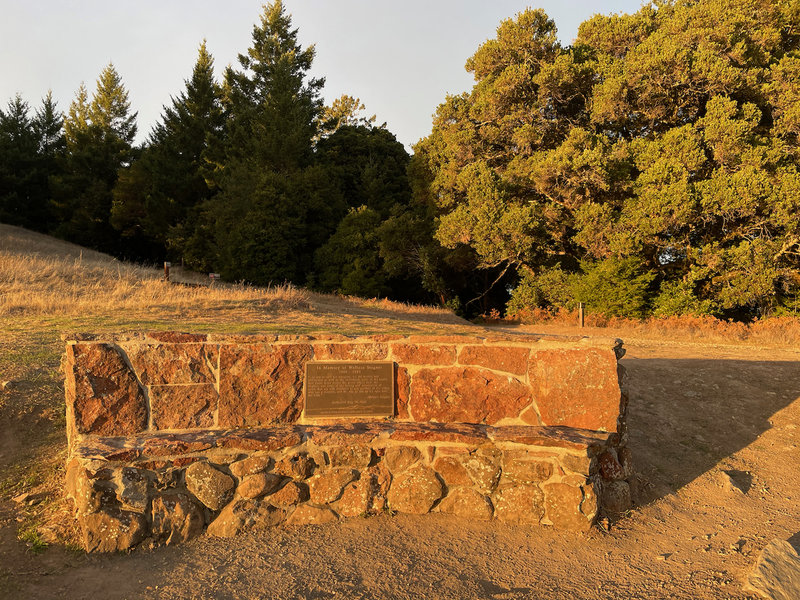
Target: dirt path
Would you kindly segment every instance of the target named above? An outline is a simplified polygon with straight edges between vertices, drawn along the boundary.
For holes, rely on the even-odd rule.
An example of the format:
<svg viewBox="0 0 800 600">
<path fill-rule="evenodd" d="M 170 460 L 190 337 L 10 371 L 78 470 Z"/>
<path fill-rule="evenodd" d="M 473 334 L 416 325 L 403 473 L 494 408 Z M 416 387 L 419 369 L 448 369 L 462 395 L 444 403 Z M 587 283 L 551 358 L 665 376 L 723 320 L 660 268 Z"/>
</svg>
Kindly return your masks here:
<svg viewBox="0 0 800 600">
<path fill-rule="evenodd" d="M 37 556 L 16 540 L 15 506 L 7 499 L 0 506 L 0 598 L 80 599 L 189 598 L 489 598 L 499 600 L 530 598 L 745 598 L 740 584 L 763 546 L 775 537 L 800 545 L 800 352 L 629 340 L 623 362 L 629 371 L 631 445 L 637 465 L 637 508 L 614 524 L 608 533 L 598 528 L 585 536 L 539 528 L 470 522 L 441 515 L 380 517 L 298 529 L 277 529 L 265 535 L 247 535 L 232 539 L 199 538 L 181 547 L 134 551 L 127 555 L 89 556 L 54 545 Z M 0 446 L 4 465 L 19 446 L 6 439 Z"/>
</svg>

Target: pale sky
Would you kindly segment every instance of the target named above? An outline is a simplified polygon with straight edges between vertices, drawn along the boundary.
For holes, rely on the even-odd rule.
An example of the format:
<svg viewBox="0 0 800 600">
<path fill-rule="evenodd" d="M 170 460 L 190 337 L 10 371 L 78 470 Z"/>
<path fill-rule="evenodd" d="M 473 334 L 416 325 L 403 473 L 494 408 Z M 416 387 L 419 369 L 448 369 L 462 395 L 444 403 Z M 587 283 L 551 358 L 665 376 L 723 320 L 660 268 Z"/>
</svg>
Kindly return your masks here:
<svg viewBox="0 0 800 600">
<path fill-rule="evenodd" d="M 139 141 L 143 140 L 162 114 L 162 106 L 183 89 L 197 56 L 198 44 L 205 38 L 219 73 L 250 46 L 252 28 L 261 15 L 262 0 L 138 0 L 131 2 L 100 0 L 0 0 L 0 106 L 19 92 L 34 108 L 50 88 L 61 111 L 66 112 L 82 80 L 91 93 L 101 70 L 112 60 L 128 91 L 133 110 L 138 112 Z M 302 45 L 316 44 L 316 58 L 311 74 L 327 78 L 323 94 L 326 104 L 344 93 L 361 98 L 369 115 L 374 114 L 410 149 L 411 145 L 430 132 L 432 114 L 448 93 L 455 94 L 471 89 L 473 79 L 463 66 L 481 43 L 494 37 L 499 22 L 529 7 L 542 7 L 557 25 L 561 42 L 568 45 L 575 38 L 579 24 L 596 13 L 636 12 L 643 0 L 540 0 L 536 3 L 510 0 L 284 0 Z"/>
</svg>

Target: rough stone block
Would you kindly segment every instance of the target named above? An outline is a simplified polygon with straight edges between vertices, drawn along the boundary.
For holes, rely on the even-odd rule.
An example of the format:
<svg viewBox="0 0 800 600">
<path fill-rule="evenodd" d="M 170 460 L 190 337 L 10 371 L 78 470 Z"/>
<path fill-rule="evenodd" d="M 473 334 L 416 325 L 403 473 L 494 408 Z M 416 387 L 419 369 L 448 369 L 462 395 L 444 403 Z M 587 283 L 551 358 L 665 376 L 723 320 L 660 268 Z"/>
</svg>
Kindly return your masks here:
<svg viewBox="0 0 800 600">
<path fill-rule="evenodd" d="M 396 361 L 401 364 L 416 365 L 454 365 L 456 358 L 456 350 L 454 346 L 450 345 L 426 345 L 402 343 L 394 343 L 392 346 L 393 356 Z"/>
<path fill-rule="evenodd" d="M 383 459 L 386 465 L 392 473 L 400 473 L 421 459 L 421 453 L 418 448 L 411 446 L 393 446 L 386 448 Z"/>
<path fill-rule="evenodd" d="M 516 418 L 531 401 L 530 388 L 519 380 L 490 371 L 472 367 L 454 367 L 446 369 L 423 369 L 415 374 L 412 381 L 409 405 L 410 411 L 416 421 L 436 421 L 448 423 L 480 423 L 493 424 L 504 418 Z"/>
<path fill-rule="evenodd" d="M 305 502 L 309 498 L 308 487 L 304 484 L 293 481 L 290 481 L 277 491 L 270 495 L 267 499 L 269 503 L 279 507 L 286 508 Z"/>
<path fill-rule="evenodd" d="M 67 410 L 67 426 L 70 439 L 75 433 L 120 436 L 129 435 L 145 429 L 147 425 L 147 407 L 145 397 L 136 378 L 117 349 L 108 344 L 85 343 L 67 345 L 67 357 L 65 363 L 65 386 Z"/>
<path fill-rule="evenodd" d="M 347 466 L 357 469 L 366 469 L 372 461 L 373 452 L 369 446 L 361 445 L 344 446 L 331 448 L 329 452 L 331 467 Z"/>
<path fill-rule="evenodd" d="M 178 343 L 156 344 L 125 343 L 121 344 L 141 382 L 145 385 L 186 384 L 194 383 L 217 384 L 216 372 L 219 348 L 216 344 L 196 343 Z"/>
<path fill-rule="evenodd" d="M 623 513 L 631 508 L 632 502 L 630 488 L 629 484 L 624 481 L 605 481 L 602 485 L 602 491 L 601 495 L 603 508 L 608 514 L 615 515 Z"/>
<path fill-rule="evenodd" d="M 458 362 L 462 365 L 471 365 L 483 367 L 494 370 L 507 372 L 524 376 L 528 369 L 528 359 L 530 352 L 530 348 L 507 346 L 482 346 L 467 346 L 461 349 L 458 356 Z"/>
<path fill-rule="evenodd" d="M 535 485 L 519 485 L 504 487 L 497 490 L 493 497 L 496 519 L 505 522 L 527 524 L 538 524 L 541 520 L 545 513 L 544 504 L 544 495 L 541 489 Z"/>
<path fill-rule="evenodd" d="M 487 497 L 475 490 L 470 488 L 461 487 L 452 491 L 440 502 L 439 507 L 440 512 L 475 520 L 491 520 L 493 513 L 493 509 L 491 501 Z"/>
<path fill-rule="evenodd" d="M 184 542 L 198 535 L 202 532 L 204 524 L 204 518 L 202 510 L 188 495 L 179 493 L 169 493 L 167 494 L 159 494 L 153 497 L 151 507 L 151 533 L 155 542 L 169 544 Z"/>
<path fill-rule="evenodd" d="M 267 455 L 256 455 L 234 462 L 229 465 L 229 469 L 234 476 L 240 479 L 246 476 L 269 470 L 273 463 L 273 459 Z"/>
<path fill-rule="evenodd" d="M 478 490 L 484 494 L 488 494 L 492 492 L 496 486 L 500 478 L 501 472 L 501 468 L 495 459 L 484 455 L 474 454 L 464 460 L 463 465 Z"/>
<path fill-rule="evenodd" d="M 342 494 L 344 487 L 359 477 L 359 472 L 353 469 L 342 467 L 323 472 L 317 474 L 312 478 L 308 482 L 310 497 L 310 502 L 317 504 L 328 504 L 337 500 Z"/>
<path fill-rule="evenodd" d="M 314 360 L 348 360 L 371 361 L 377 361 L 386 360 L 388 353 L 388 345 L 384 343 L 346 343 L 314 344 Z"/>
<path fill-rule="evenodd" d="M 614 351 L 595 348 L 555 349 L 534 351 L 531 355 L 529 373 L 530 382 L 543 424 L 549 426 L 562 426 L 612 432 L 616 430 L 621 407 L 621 391 L 617 371 L 617 359 Z"/>
<path fill-rule="evenodd" d="M 87 514 L 79 519 L 83 536 L 84 547 L 89 552 L 104 552 L 123 551 L 132 548 L 147 536 L 147 521 L 145 516 L 137 512 L 117 510 L 112 510 L 106 511 L 100 511 Z"/>
<path fill-rule="evenodd" d="M 313 506 L 313 505 L 304 504 L 297 507 L 286 521 L 288 525 L 302 525 L 330 523 L 338 519 L 337 515 L 330 508 Z"/>
<path fill-rule="evenodd" d="M 185 477 L 187 489 L 202 502 L 205 506 L 214 511 L 219 510 L 229 501 L 234 489 L 234 479 L 205 462 L 196 462 L 186 468 Z"/>
<path fill-rule="evenodd" d="M 237 493 L 242 497 L 248 499 L 254 499 L 271 494 L 277 490 L 285 480 L 283 477 L 270 473 L 257 473 L 245 477 L 238 486 Z"/>
<path fill-rule="evenodd" d="M 444 489 L 442 484 L 433 470 L 423 465 L 419 464 L 394 477 L 388 493 L 387 498 L 390 508 L 404 513 L 421 514 L 429 512 L 432 507 L 443 495 Z"/>
<path fill-rule="evenodd" d="M 260 344 L 238 346 L 222 345 L 220 353 L 220 393 L 218 418 L 220 427 L 244 427 L 296 422 L 300 417 L 303 407 L 302 389 L 305 363 L 310 359 L 312 352 L 311 346 L 306 344 L 275 346 Z"/>
<path fill-rule="evenodd" d="M 158 430 L 171 429 L 207 428 L 213 426 L 214 414 L 217 408 L 218 394 L 213 384 L 199 384 L 195 385 L 154 385 L 149 387 L 153 428 Z"/>
<path fill-rule="evenodd" d="M 273 469 L 274 473 L 288 477 L 297 480 L 305 480 L 312 476 L 318 465 L 315 460 L 306 453 L 300 453 L 288 456 L 277 461 Z"/>
<path fill-rule="evenodd" d="M 581 506 L 584 494 L 580 486 L 575 486 L 562 483 L 549 483 L 542 486 L 545 494 L 545 508 L 546 516 L 554 527 L 580 531 L 587 531 L 593 522 L 582 513 Z"/>
<path fill-rule="evenodd" d="M 439 474 L 444 481 L 448 488 L 466 485 L 472 485 L 472 480 L 464 466 L 461 459 L 455 456 L 441 456 L 434 461 L 433 467 Z"/>
</svg>

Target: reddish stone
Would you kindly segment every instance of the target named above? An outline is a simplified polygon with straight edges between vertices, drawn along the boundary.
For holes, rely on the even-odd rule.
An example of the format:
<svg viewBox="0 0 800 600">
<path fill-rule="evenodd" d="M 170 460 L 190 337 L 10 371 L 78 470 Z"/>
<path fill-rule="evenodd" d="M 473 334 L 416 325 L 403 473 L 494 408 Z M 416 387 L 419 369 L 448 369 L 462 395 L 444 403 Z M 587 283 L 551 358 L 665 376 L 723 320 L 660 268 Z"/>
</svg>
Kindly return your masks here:
<svg viewBox="0 0 800 600">
<path fill-rule="evenodd" d="M 423 345 L 400 343 L 394 343 L 392 347 L 394 359 L 401 364 L 426 365 L 451 365 L 455 363 L 456 357 L 456 351 L 454 346 L 434 345 Z"/>
<path fill-rule="evenodd" d="M 406 368 L 396 364 L 396 410 L 398 419 L 409 419 L 408 407 L 411 378 Z"/>
<path fill-rule="evenodd" d="M 421 454 L 418 448 L 411 446 L 396 446 L 386 448 L 383 459 L 386 465 L 392 473 L 398 473 L 406 469 L 420 460 Z"/>
<path fill-rule="evenodd" d="M 366 336 L 370 339 L 376 342 L 389 342 L 398 340 L 406 338 L 405 336 L 397 334 L 376 334 L 374 335 Z"/>
<path fill-rule="evenodd" d="M 266 455 L 253 456 L 234 462 L 229 465 L 229 469 L 234 476 L 240 479 L 246 476 L 261 472 L 267 470 L 272 466 L 273 460 L 270 456 Z"/>
<path fill-rule="evenodd" d="M 407 442 L 415 441 L 438 442 L 451 442 L 475 445 L 479 445 L 487 441 L 487 432 L 485 426 L 465 423 L 454 423 L 450 424 L 440 423 L 406 423 L 400 422 L 395 424 L 395 428 L 389 439 L 394 441 Z"/>
<path fill-rule="evenodd" d="M 373 489 L 373 484 L 371 476 L 363 476 L 358 481 L 352 482 L 346 485 L 340 499 L 336 502 L 334 508 L 339 515 L 346 517 L 353 517 L 363 515 L 367 513 L 370 506 Z"/>
<path fill-rule="evenodd" d="M 146 385 L 182 384 L 199 383 L 216 384 L 216 373 L 219 348 L 216 344 L 198 343 L 154 344 L 127 343 L 122 345 L 140 381 Z"/>
<path fill-rule="evenodd" d="M 150 386 L 149 391 L 153 428 L 158 430 L 165 429 L 178 429 L 205 428 L 213 426 L 214 414 L 217 408 L 218 396 L 215 386 L 211 384 L 198 384 L 196 385 L 162 385 Z"/>
<path fill-rule="evenodd" d="M 355 444 L 368 445 L 383 433 L 391 429 L 392 423 L 373 422 L 371 423 L 340 423 L 325 425 L 306 426 L 304 430 L 309 441 L 320 446 L 345 446 Z"/>
<path fill-rule="evenodd" d="M 599 502 L 594 484 L 588 481 L 585 485 L 581 486 L 582 491 L 584 496 L 581 505 L 581 512 L 588 518 L 593 521 L 599 510 Z"/>
<path fill-rule="evenodd" d="M 440 456 L 433 464 L 433 468 L 437 471 L 449 489 L 456 486 L 471 485 L 472 481 L 461 460 L 454 456 Z"/>
<path fill-rule="evenodd" d="M 542 425 L 541 419 L 537 411 L 535 406 L 531 405 L 523 411 L 520 415 L 520 419 L 527 424 L 531 425 L 538 426 Z"/>
<path fill-rule="evenodd" d="M 188 434 L 171 434 L 155 436 L 149 436 L 143 440 L 141 446 L 143 454 L 150 457 L 167 456 L 198 452 L 209 449 L 214 446 L 214 441 L 208 436 L 204 434 L 194 435 L 190 433 Z"/>
<path fill-rule="evenodd" d="M 85 458 L 94 458 L 112 462 L 119 461 L 129 461 L 134 460 L 140 456 L 141 450 L 133 445 L 134 441 L 128 438 L 119 437 L 105 438 L 92 438 L 84 438 L 73 450 L 73 454 L 78 457 Z"/>
<path fill-rule="evenodd" d="M 200 508 L 188 495 L 179 493 L 172 493 L 168 494 L 159 494 L 153 498 L 151 506 L 151 534 L 157 542 L 169 544 L 184 542 L 200 534 L 204 526 L 204 516 Z"/>
<path fill-rule="evenodd" d="M 297 507 L 286 521 L 287 525 L 302 525 L 330 523 L 338 519 L 337 515 L 330 509 L 326 507 L 319 507 L 306 504 Z"/>
<path fill-rule="evenodd" d="M 342 467 L 319 473 L 308 481 L 310 501 L 316 504 L 328 504 L 337 500 L 342 494 L 344 487 L 348 484 L 358 479 L 359 475 L 358 471 L 348 468 Z"/>
<path fill-rule="evenodd" d="M 528 368 L 528 357 L 530 353 L 530 348 L 506 346 L 466 346 L 459 351 L 458 362 L 463 365 L 475 365 L 495 370 L 508 372 L 518 375 L 525 375 Z"/>
<path fill-rule="evenodd" d="M 591 430 L 616 431 L 621 408 L 621 393 L 617 370 L 617 359 L 614 351 L 595 348 L 555 349 L 534 351 L 531 357 L 529 375 L 532 390 L 544 425 L 553 426 L 564 426 Z"/>
<path fill-rule="evenodd" d="M 301 432 L 291 427 L 277 427 L 271 428 L 255 429 L 229 432 L 223 437 L 218 440 L 217 445 L 224 448 L 252 451 L 274 451 L 298 445 L 302 440 Z"/>
<path fill-rule="evenodd" d="M 601 452 L 606 448 L 609 434 L 605 432 L 598 432 L 582 430 L 576 430 L 565 427 L 508 426 L 494 428 L 489 430 L 489 435 L 494 442 L 512 442 L 530 446 L 551 447 L 558 447 L 573 450 L 582 451 L 592 456 Z"/>
<path fill-rule="evenodd" d="M 109 436 L 128 435 L 147 428 L 147 407 L 145 398 L 135 376 L 131 372 L 119 351 L 111 345 L 91 343 L 67 344 L 65 367 L 65 383 L 68 436 L 72 439 L 75 433 L 86 433 Z"/>
<path fill-rule="evenodd" d="M 269 503 L 279 507 L 287 508 L 299 504 L 308 500 L 309 496 L 308 489 L 306 485 L 298 483 L 294 481 L 290 481 L 277 491 L 270 495 L 267 499 Z"/>
<path fill-rule="evenodd" d="M 440 512 L 475 520 L 482 520 L 484 521 L 492 519 L 493 509 L 492 504 L 488 498 L 474 489 L 463 487 L 452 491 L 443 499 L 439 505 Z"/>
<path fill-rule="evenodd" d="M 429 512 L 433 505 L 442 497 L 444 489 L 435 472 L 424 465 L 419 464 L 394 477 L 388 493 L 387 498 L 390 508 L 404 513 L 421 514 Z"/>
<path fill-rule="evenodd" d="M 624 479 L 624 469 L 617 459 L 616 452 L 612 450 L 601 453 L 598 463 L 600 473 L 603 478 L 611 481 Z"/>
<path fill-rule="evenodd" d="M 524 451 L 515 451 L 511 450 L 504 453 L 503 470 L 503 478 L 516 483 L 540 483 L 550 478 L 553 473 L 553 463 L 547 460 L 543 460 L 532 453 Z"/>
<path fill-rule="evenodd" d="M 310 359 L 312 352 L 310 345 L 304 344 L 271 347 L 267 345 L 256 344 L 248 346 L 222 346 L 220 361 L 220 393 L 218 423 L 222 427 L 237 427 L 292 423 L 299 419 L 303 409 L 302 393 L 305 363 Z"/>
<path fill-rule="evenodd" d="M 425 343 L 454 344 L 479 344 L 483 342 L 482 338 L 468 335 L 460 335 L 412 335 L 408 337 L 407 341 L 412 344 Z"/>
<path fill-rule="evenodd" d="M 297 480 L 303 480 L 311 477 L 318 465 L 315 460 L 305 453 L 300 453 L 289 456 L 287 456 L 276 462 L 272 472 Z"/>
<path fill-rule="evenodd" d="M 493 497 L 496 519 L 505 522 L 527 524 L 538 524 L 544 515 L 544 495 L 540 488 L 534 485 L 507 486 L 498 490 Z"/>
<path fill-rule="evenodd" d="M 147 337 L 153 340 L 164 343 L 179 343 L 206 342 L 208 337 L 207 334 L 197 334 L 168 331 L 155 331 L 147 333 Z"/>
<path fill-rule="evenodd" d="M 437 421 L 449 423 L 456 422 L 493 424 L 504 418 L 515 418 L 531 401 L 530 388 L 519 380 L 482 369 L 470 367 L 454 367 L 447 369 L 422 369 L 413 376 L 409 406 L 410 412 L 416 421 Z"/>
<path fill-rule="evenodd" d="M 374 361 L 385 360 L 388 354 L 388 345 L 384 343 L 334 343 L 330 344 L 314 344 L 314 360 L 341 360 Z"/>
<path fill-rule="evenodd" d="M 583 501 L 583 492 L 581 487 L 560 483 L 550 483 L 543 486 L 545 497 L 545 508 L 546 516 L 554 527 L 580 531 L 589 530 L 593 521 L 581 512 L 581 505 Z"/>
</svg>

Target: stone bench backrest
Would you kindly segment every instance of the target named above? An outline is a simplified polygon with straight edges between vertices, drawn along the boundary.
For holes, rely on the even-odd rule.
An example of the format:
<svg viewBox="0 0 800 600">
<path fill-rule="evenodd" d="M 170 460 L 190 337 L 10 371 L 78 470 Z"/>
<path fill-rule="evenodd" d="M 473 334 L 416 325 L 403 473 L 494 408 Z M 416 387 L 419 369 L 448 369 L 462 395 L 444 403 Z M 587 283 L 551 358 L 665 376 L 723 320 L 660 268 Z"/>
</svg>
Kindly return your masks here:
<svg viewBox="0 0 800 600">
<path fill-rule="evenodd" d="M 129 435 L 144 431 L 231 428 L 319 422 L 305 417 L 303 388 L 305 364 L 310 361 L 387 361 L 395 363 L 395 419 L 400 421 L 510 425 L 558 426 L 612 432 L 621 428 L 624 412 L 618 359 L 623 353 L 620 340 L 577 338 L 434 336 L 287 336 L 203 335 L 162 333 L 107 339 L 84 335 L 68 341 L 64 365 L 69 439 L 85 434 L 112 436 Z"/>
</svg>

